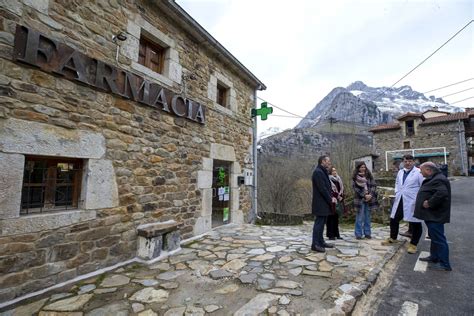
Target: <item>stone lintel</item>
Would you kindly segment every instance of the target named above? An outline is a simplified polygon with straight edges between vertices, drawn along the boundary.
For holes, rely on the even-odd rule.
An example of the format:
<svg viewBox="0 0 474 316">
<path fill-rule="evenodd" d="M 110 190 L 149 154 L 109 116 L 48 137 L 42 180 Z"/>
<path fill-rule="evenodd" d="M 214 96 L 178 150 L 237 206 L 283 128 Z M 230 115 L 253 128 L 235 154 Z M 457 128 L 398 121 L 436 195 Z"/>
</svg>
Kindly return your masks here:
<svg viewBox="0 0 474 316">
<path fill-rule="evenodd" d="M 98 159 L 104 156 L 106 149 L 104 136 L 99 133 L 81 130 L 72 130 L 43 123 L 33 122 L 11 118 L 6 120 L 0 120 L 0 151 L 11 153 L 79 158 L 93 158 Z"/>
</svg>

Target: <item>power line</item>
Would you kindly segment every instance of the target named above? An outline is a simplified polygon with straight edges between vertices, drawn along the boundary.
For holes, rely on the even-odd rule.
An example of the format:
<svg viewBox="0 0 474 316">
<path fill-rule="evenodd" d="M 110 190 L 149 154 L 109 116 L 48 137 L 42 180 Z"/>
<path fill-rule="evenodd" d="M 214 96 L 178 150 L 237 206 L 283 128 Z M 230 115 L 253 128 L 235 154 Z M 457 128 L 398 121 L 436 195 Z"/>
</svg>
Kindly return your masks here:
<svg viewBox="0 0 474 316">
<path fill-rule="evenodd" d="M 282 111 L 292 115 L 300 118 L 304 118 L 303 116 L 296 114 L 295 114 L 284 109 L 279 107 L 274 104 L 267 101 L 260 97 L 256 97 L 259 99 L 265 102 Z"/>
<path fill-rule="evenodd" d="M 435 54 L 448 43 L 472 23 L 474 22 L 474 20 L 471 20 L 445 42 L 432 53 L 417 65 L 413 68 L 406 74 L 389 87 L 389 89 L 393 87 L 409 75 L 424 63 Z M 372 101 L 376 99 L 381 95 L 384 93 L 384 88 L 381 93 L 377 95 L 376 96 L 376 97 L 372 99 Z"/>
<path fill-rule="evenodd" d="M 434 55 L 442 48 L 458 35 L 466 28 L 472 23 L 474 22 L 474 20 L 471 20 L 446 41 L 432 53 L 403 76 L 389 87 L 389 89 L 393 87 L 413 72 L 430 58 Z M 305 119 L 303 116 L 290 112 L 267 101 L 260 97 L 256 97 L 259 99 L 271 105 L 276 108 L 293 116 L 287 118 L 294 118 L 292 117 L 298 118 Z M 386 92 L 384 88 L 380 93 L 370 100 L 366 101 L 373 102 L 380 96 Z M 474 97 L 470 97 L 468 98 L 451 103 L 452 104 L 458 103 Z M 438 90 L 445 87 L 441 87 L 424 93 L 426 93 Z M 471 80 L 474 78 L 470 78 L 460 82 L 459 83 Z M 313 119 L 306 119 L 310 120 L 316 121 Z M 454 83 L 453 85 L 458 84 L 458 83 Z M 276 116 L 278 115 L 273 115 Z M 281 116 L 284 117 L 286 116 Z"/>
<path fill-rule="evenodd" d="M 443 98 L 454 95 L 470 90 L 474 89 L 474 87 L 472 87 L 456 92 L 446 95 L 445 95 L 439 98 Z"/>
<path fill-rule="evenodd" d="M 472 23 L 474 22 L 474 20 L 471 20 L 463 27 L 458 31 L 450 38 L 432 53 L 416 66 L 405 75 L 397 81 L 390 87 L 392 87 L 398 83 L 410 74 L 425 62 L 430 58 L 448 43 L 453 39 L 466 28 Z"/>
<path fill-rule="evenodd" d="M 450 104 L 454 104 L 462 102 L 469 99 L 474 99 L 474 96 L 472 96 L 461 100 L 459 100 L 455 102 L 450 103 Z"/>
<path fill-rule="evenodd" d="M 449 87 L 462 83 L 469 81 L 474 79 L 474 78 L 471 78 L 467 79 L 451 84 L 444 86 L 431 90 L 424 92 L 422 93 L 424 94 L 439 90 Z"/>
</svg>

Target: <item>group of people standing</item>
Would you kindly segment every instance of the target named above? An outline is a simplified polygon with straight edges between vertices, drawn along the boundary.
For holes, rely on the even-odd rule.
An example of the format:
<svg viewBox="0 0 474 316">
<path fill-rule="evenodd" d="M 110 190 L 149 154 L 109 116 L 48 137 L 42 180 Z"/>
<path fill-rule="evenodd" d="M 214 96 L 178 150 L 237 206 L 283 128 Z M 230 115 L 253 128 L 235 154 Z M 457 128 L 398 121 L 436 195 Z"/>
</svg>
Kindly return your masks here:
<svg viewBox="0 0 474 316">
<path fill-rule="evenodd" d="M 395 186 L 395 197 L 390 216 L 390 237 L 383 241 L 381 245 L 390 245 L 398 242 L 399 224 L 402 219 L 409 222 L 411 239 L 407 249 L 408 253 L 413 254 L 417 252 L 417 247 L 423 231 L 422 225 L 423 221 L 426 223 L 431 241 L 430 256 L 419 260 L 431 263 L 429 267 L 434 270 L 445 271 L 451 271 L 449 260 L 449 250 L 444 231 L 444 224 L 450 221 L 450 198 L 451 194 L 449 181 L 432 162 L 425 162 L 419 168 L 415 166 L 414 156 L 408 154 L 403 157 L 403 167 L 397 174 Z M 312 175 L 313 194 L 312 205 L 312 213 L 316 216 L 313 228 L 312 244 L 311 249 L 317 252 L 325 252 L 325 248 L 334 248 L 332 244 L 325 242 L 323 235 L 324 226 L 327 225 L 326 235 L 329 240 L 342 239 L 339 233 L 339 217 L 343 214 L 345 207 L 344 203 L 345 189 L 343 183 L 336 170 L 332 165 L 329 156 L 324 155 L 318 158 L 318 164 Z M 371 239 L 371 212 L 378 209 L 377 186 L 374 178 L 364 162 L 356 162 L 352 178 L 352 187 L 354 195 L 353 207 L 356 214 L 354 234 L 356 239 Z"/>
</svg>

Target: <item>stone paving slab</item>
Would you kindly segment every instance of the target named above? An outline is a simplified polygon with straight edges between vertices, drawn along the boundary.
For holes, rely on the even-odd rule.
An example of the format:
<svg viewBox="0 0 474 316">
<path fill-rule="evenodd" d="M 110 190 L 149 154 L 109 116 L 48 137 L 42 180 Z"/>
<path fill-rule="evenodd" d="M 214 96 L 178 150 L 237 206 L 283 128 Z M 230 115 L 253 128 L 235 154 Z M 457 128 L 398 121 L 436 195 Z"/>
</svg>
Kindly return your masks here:
<svg viewBox="0 0 474 316">
<path fill-rule="evenodd" d="M 372 240 L 355 240 L 352 231 L 342 232 L 343 240 L 330 241 L 335 247 L 322 254 L 310 251 L 312 222 L 298 226 L 260 226 L 248 225 L 238 226 L 228 225 L 214 230 L 207 235 L 184 246 L 181 251 L 159 262 L 149 265 L 135 263 L 75 284 L 67 290 L 42 295 L 0 313 L 4 316 L 29 314 L 34 315 L 139 315 L 250 315 L 312 315 L 325 314 L 342 315 L 352 310 L 357 299 L 370 287 L 385 264 L 403 244 L 382 247 L 380 242 L 389 235 L 389 227 L 373 228 Z"/>
</svg>

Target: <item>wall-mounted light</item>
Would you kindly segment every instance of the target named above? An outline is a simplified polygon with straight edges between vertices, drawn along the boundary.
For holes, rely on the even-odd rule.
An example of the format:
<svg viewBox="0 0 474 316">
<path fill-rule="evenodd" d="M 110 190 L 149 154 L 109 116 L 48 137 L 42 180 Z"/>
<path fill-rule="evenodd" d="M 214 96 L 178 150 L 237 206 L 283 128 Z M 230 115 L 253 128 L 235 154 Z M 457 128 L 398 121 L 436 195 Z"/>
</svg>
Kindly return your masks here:
<svg viewBox="0 0 474 316">
<path fill-rule="evenodd" d="M 121 31 L 117 34 L 112 36 L 112 41 L 117 45 L 116 52 L 116 58 L 115 58 L 117 63 L 118 63 L 119 45 L 119 41 L 122 42 L 126 40 L 127 40 L 128 37 L 126 33 L 122 31 Z"/>
<path fill-rule="evenodd" d="M 121 31 L 121 32 L 113 36 L 112 39 L 116 44 L 117 40 L 122 41 L 123 41 L 127 40 L 128 36 L 127 35 L 125 32 Z"/>
</svg>

